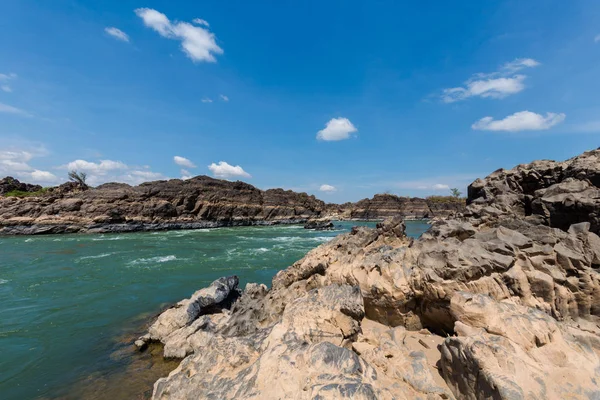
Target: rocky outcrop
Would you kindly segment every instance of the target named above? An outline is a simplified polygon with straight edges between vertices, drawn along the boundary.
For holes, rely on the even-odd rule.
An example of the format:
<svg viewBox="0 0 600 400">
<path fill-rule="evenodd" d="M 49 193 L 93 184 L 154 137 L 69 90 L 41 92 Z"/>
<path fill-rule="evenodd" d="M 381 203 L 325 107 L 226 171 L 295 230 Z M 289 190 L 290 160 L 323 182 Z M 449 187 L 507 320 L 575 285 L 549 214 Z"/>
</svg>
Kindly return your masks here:
<svg viewBox="0 0 600 400">
<path fill-rule="evenodd" d="M 313 196 L 280 189 L 261 190 L 242 182 L 232 182 L 200 176 L 184 181 L 178 179 L 145 183 L 138 186 L 114 183 L 105 184 L 93 189 L 86 190 L 66 184 L 48 191 L 46 195 L 40 197 L 12 198 L 0 197 L 0 234 L 38 234 L 42 233 L 103 232 L 199 228 L 221 226 L 249 225 L 305 222 L 308 218 L 320 216 L 325 204 Z"/>
<path fill-rule="evenodd" d="M 197 318 L 177 330 L 185 340 L 181 354 L 188 354 L 177 369 L 155 384 L 153 399 L 219 398 L 228 399 L 560 399 L 600 398 L 600 238 L 593 222 L 598 213 L 597 193 L 600 150 L 560 163 L 535 163 L 496 173 L 470 187 L 469 207 L 462 218 L 438 222 L 417 241 L 406 237 L 401 216 L 379 223 L 375 229 L 359 227 L 317 248 L 273 278 L 271 290 L 263 285 L 249 284 L 230 310 Z M 524 176 L 534 176 L 546 183 L 532 183 Z M 564 195 L 559 208 L 556 194 Z"/>
<path fill-rule="evenodd" d="M 23 183 L 16 179 L 12 177 L 6 177 L 0 180 L 0 196 L 4 195 L 8 193 L 17 191 L 20 192 L 29 193 L 38 192 L 42 190 L 42 186 Z"/>
<path fill-rule="evenodd" d="M 566 230 L 573 224 L 589 221 L 591 232 L 600 233 L 600 150 L 593 150 L 563 162 L 544 160 L 520 165 L 510 170 L 499 169 L 484 179 L 478 179 L 468 187 L 468 201 L 470 205 L 468 214 L 477 224 L 494 225 L 500 219 L 511 218 L 517 220 L 521 219 Z"/>
<path fill-rule="evenodd" d="M 334 229 L 334 225 L 332 221 L 328 219 L 324 218 L 320 218 L 322 219 L 311 219 L 306 222 L 303 229 L 322 230 L 329 230 Z"/>
<path fill-rule="evenodd" d="M 355 203 L 348 203 L 338 207 L 338 213 L 349 219 L 360 220 L 380 220 L 391 217 L 398 216 L 408 219 L 424 219 L 437 217 L 446 218 L 453 217 L 458 214 L 465 211 L 465 201 L 462 199 L 457 199 L 450 197 L 433 196 L 425 199 L 419 198 L 402 197 L 390 194 L 376 194 L 373 198 L 361 200 Z"/>
</svg>

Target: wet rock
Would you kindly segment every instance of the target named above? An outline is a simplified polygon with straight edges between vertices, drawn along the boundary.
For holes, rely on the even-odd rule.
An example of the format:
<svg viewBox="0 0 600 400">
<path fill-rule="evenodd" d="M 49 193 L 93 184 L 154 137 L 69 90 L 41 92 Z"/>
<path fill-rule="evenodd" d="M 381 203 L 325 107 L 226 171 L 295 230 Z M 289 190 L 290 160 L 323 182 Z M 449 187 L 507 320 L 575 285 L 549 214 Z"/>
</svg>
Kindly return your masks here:
<svg viewBox="0 0 600 400">
<path fill-rule="evenodd" d="M 304 229 L 323 230 L 330 230 L 334 229 L 334 224 L 328 219 L 311 219 L 304 224 Z"/>
<path fill-rule="evenodd" d="M 160 341 L 166 344 L 169 340 L 174 338 L 173 334 L 184 328 L 190 327 L 201 315 L 217 312 L 228 306 L 233 297 L 237 297 L 238 292 L 236 291 L 239 281 L 237 276 L 229 276 L 231 277 L 220 278 L 212 283 L 209 287 L 201 289 L 194 293 L 190 298 L 181 301 L 171 308 L 162 313 L 150 327 L 148 331 L 148 339 L 156 341 Z M 202 321 L 199 323 L 206 323 L 206 321 Z"/>
</svg>

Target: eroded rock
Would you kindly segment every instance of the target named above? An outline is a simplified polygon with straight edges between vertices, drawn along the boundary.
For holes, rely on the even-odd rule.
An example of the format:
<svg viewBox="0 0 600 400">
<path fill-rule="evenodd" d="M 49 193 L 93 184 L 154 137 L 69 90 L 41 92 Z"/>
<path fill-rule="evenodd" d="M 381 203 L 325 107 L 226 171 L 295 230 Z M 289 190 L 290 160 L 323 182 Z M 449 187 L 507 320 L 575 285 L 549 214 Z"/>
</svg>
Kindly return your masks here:
<svg viewBox="0 0 600 400">
<path fill-rule="evenodd" d="M 263 285 L 250 284 L 227 313 L 201 316 L 172 331 L 172 347 L 165 346 L 165 354 L 187 355 L 178 369 L 155 384 L 154 399 L 214 398 L 223 399 L 527 399 L 600 398 L 600 238 L 597 233 L 599 166 L 598 150 L 561 163 L 542 161 L 517 167 L 510 171 L 499 170 L 469 187 L 470 204 L 463 218 L 437 222 L 418 241 L 406 237 L 402 218 L 390 218 L 373 229 L 359 226 L 314 250 L 273 278 L 271 290 Z"/>
</svg>

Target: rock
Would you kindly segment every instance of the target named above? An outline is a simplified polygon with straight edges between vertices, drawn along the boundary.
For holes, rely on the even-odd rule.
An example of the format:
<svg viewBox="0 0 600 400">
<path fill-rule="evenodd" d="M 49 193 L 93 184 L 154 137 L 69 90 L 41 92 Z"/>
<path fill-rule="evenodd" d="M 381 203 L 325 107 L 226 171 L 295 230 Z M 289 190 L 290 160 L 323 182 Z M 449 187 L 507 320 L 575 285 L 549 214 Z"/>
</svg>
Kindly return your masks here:
<svg viewBox="0 0 600 400">
<path fill-rule="evenodd" d="M 239 282 L 237 275 L 224 278 L 220 278 L 212 283 L 209 287 L 201 289 L 194 293 L 190 298 L 181 301 L 171 308 L 162 313 L 150 327 L 148 331 L 149 339 L 166 343 L 173 334 L 180 329 L 188 327 L 200 316 L 227 308 L 238 294 L 236 290 Z"/>
<path fill-rule="evenodd" d="M 86 232 L 92 233 L 107 232 L 125 232 L 172 229 L 195 229 L 218 226 L 269 225 L 283 223 L 302 223 L 311 218 L 319 218 L 325 208 L 325 203 L 308 194 L 274 189 L 263 191 L 243 182 L 232 182 L 199 176 L 185 181 L 177 179 L 144 183 L 138 186 L 116 183 L 107 183 L 94 188 L 83 187 L 71 182 L 49 189 L 43 197 L 10 198 L 0 197 L 0 234 L 32 234 Z M 0 185 L 0 195 L 5 190 L 17 190 L 5 182 L 13 178 L 5 178 Z M 19 190 L 37 190 L 42 188 L 19 183 Z"/>
<path fill-rule="evenodd" d="M 42 190 L 42 186 L 23 183 L 16 179 L 11 177 L 6 177 L 0 180 L 0 196 L 10 192 L 16 191 L 23 192 L 38 192 Z"/>
<path fill-rule="evenodd" d="M 408 219 L 426 219 L 436 217 L 447 218 L 465 211 L 465 203 L 464 199 L 455 199 L 451 197 L 433 197 L 425 199 L 417 198 L 402 197 L 390 194 L 376 194 L 373 198 L 361 200 L 355 203 L 348 203 L 341 205 L 329 205 L 330 211 L 334 211 L 337 215 L 341 215 L 348 219 L 363 220 L 381 220 L 389 217 L 398 216 Z"/>
<path fill-rule="evenodd" d="M 201 350 L 186 358 L 169 376 L 155 383 L 153 399 L 178 399 L 201 398 L 230 399 L 248 398 L 267 399 L 348 399 L 436 398 L 451 398 L 452 394 L 445 384 L 437 384 L 423 352 L 412 351 L 400 334 L 389 333 L 381 342 L 370 344 L 371 332 L 377 332 L 377 326 L 361 333 L 361 321 L 365 312 L 359 289 L 348 286 L 332 285 L 309 291 L 289 304 L 278 323 L 258 333 L 242 337 L 212 336 Z M 350 340 L 358 340 L 359 336 L 363 345 L 364 358 L 348 347 Z M 391 351 L 398 357 L 391 364 L 386 357 Z"/>
<path fill-rule="evenodd" d="M 148 344 L 148 342 L 141 339 L 139 339 L 135 341 L 134 344 L 138 349 L 139 351 L 143 351 L 147 348 Z"/>
<path fill-rule="evenodd" d="M 416 241 L 406 237 L 402 215 L 378 223 L 376 228 L 357 227 L 308 253 L 305 257 L 275 275 L 270 290 L 263 285 L 249 284 L 230 310 L 164 326 L 171 327 L 164 356 L 185 357 L 178 369 L 155 383 L 153 399 L 215 398 L 224 399 L 330 399 L 348 398 L 371 399 L 575 399 L 600 398 L 600 241 L 594 220 L 598 214 L 599 150 L 559 163 L 542 160 L 507 171 L 498 170 L 485 179 L 474 182 L 469 189 L 470 203 L 461 217 L 437 222 Z"/>
<path fill-rule="evenodd" d="M 520 165 L 510 170 L 499 170 L 484 179 L 478 179 L 469 186 L 467 202 L 470 206 L 467 216 L 480 223 L 491 225 L 498 222 L 501 217 L 504 221 L 508 218 L 534 220 L 549 226 L 566 230 L 573 224 L 589 221 L 591 232 L 600 233 L 600 160 L 600 148 L 562 162 L 543 160 Z"/>
<path fill-rule="evenodd" d="M 334 224 L 328 219 L 309 219 L 304 226 L 304 229 L 323 230 L 330 230 L 334 229 Z"/>
<path fill-rule="evenodd" d="M 451 309 L 456 321 L 458 336 L 448 338 L 441 344 L 441 373 L 456 394 L 466 399 L 494 398 L 503 399 L 523 398 L 542 399 L 586 399 L 600 397 L 600 389 L 597 380 L 600 369 L 600 339 L 598 335 L 563 325 L 542 312 L 531 308 L 508 303 L 499 303 L 486 296 L 458 293 L 452 298 Z"/>
</svg>

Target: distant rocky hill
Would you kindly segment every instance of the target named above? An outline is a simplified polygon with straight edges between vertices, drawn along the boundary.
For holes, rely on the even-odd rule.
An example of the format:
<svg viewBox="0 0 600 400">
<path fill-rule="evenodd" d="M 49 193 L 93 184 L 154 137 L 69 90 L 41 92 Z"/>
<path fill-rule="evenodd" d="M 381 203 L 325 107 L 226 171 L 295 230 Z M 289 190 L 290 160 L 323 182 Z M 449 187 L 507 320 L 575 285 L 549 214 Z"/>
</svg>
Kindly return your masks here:
<svg viewBox="0 0 600 400">
<path fill-rule="evenodd" d="M 22 234 L 129 231 L 193 228 L 224 226 L 304 222 L 310 218 L 320 216 L 325 207 L 325 203 L 308 194 L 279 189 L 261 190 L 249 184 L 215 179 L 205 176 L 199 176 L 185 181 L 177 179 L 144 183 L 138 186 L 116 183 L 110 183 L 85 190 L 78 189 L 76 184 L 69 183 L 50 189 L 42 197 L 0 197 L 0 234 Z"/>
<path fill-rule="evenodd" d="M 444 218 L 452 217 L 461 212 L 465 211 L 466 204 L 464 199 L 458 199 L 448 196 L 432 196 L 427 198 L 403 197 L 391 194 L 376 194 L 373 198 L 361 200 L 355 203 L 347 203 L 340 205 L 328 205 L 328 211 L 334 215 L 336 214 L 345 219 L 362 220 L 382 220 L 386 218 L 398 215 L 408 219 L 418 219 L 439 217 Z"/>
<path fill-rule="evenodd" d="M 136 187 L 121 183 L 106 183 L 95 188 L 81 187 L 72 181 L 56 187 L 44 189 L 40 186 L 22 183 L 13 178 L 6 178 L 0 181 L 0 234 L 31 234 L 87 232 L 113 232 L 174 229 L 189 229 L 222 226 L 251 225 L 266 225 L 282 223 L 301 223 L 314 218 L 366 220 L 378 220 L 397 215 L 407 218 L 418 218 L 449 217 L 464 210 L 464 201 L 448 197 L 408 198 L 387 194 L 381 194 L 355 203 L 327 204 L 311 195 L 280 189 L 271 189 L 264 191 L 246 183 L 224 181 L 202 175 L 185 181 L 177 179 L 144 183 Z"/>
</svg>

